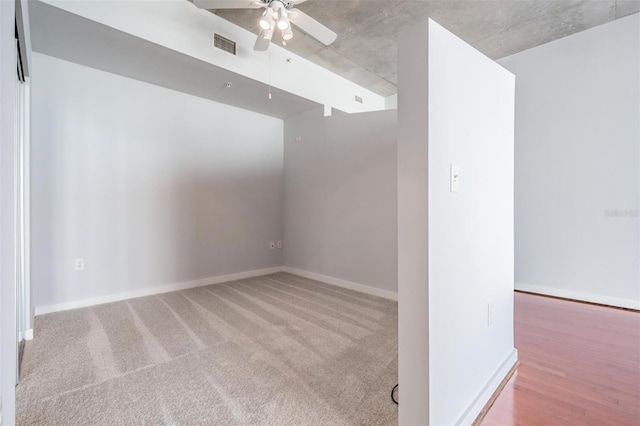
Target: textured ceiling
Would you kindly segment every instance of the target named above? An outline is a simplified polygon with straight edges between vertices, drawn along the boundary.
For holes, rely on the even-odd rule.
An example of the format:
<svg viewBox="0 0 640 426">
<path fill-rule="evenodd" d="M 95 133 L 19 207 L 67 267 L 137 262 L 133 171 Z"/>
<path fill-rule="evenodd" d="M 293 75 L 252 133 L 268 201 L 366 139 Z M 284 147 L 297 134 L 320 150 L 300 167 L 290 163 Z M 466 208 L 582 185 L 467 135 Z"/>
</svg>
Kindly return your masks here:
<svg viewBox="0 0 640 426">
<path fill-rule="evenodd" d="M 404 27 L 432 18 L 489 57 L 497 59 L 640 11 L 640 0 L 309 0 L 297 7 L 338 33 L 338 40 L 330 46 L 323 45 L 294 27 L 295 38 L 285 47 L 297 54 L 383 96 L 396 94 L 397 72 L 397 36 Z M 257 31 L 258 10 L 218 10 L 214 13 L 253 32 Z"/>
</svg>

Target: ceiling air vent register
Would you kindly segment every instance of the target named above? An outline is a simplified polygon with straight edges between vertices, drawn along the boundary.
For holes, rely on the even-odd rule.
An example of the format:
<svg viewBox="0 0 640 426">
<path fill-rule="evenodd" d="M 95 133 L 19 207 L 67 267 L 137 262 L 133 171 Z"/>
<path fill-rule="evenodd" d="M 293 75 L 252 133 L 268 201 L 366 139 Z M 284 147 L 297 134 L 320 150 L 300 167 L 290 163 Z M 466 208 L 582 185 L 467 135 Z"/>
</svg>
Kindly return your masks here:
<svg viewBox="0 0 640 426">
<path fill-rule="evenodd" d="M 236 42 L 235 42 L 216 33 L 213 33 L 213 47 L 220 49 L 233 55 L 236 55 Z"/>
</svg>

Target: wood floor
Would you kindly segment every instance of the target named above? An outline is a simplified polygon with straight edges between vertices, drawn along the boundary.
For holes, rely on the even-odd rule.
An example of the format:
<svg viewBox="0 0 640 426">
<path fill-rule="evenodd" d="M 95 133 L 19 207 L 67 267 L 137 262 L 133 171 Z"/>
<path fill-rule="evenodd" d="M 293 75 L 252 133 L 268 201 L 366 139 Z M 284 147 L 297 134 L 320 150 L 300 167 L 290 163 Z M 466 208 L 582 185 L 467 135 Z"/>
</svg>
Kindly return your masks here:
<svg viewBox="0 0 640 426">
<path fill-rule="evenodd" d="M 485 425 L 543 425 L 547 426 L 568 425 L 640 425 L 640 313 L 520 293 L 515 293 L 515 344 L 519 352 L 520 366 L 480 424 Z"/>
</svg>

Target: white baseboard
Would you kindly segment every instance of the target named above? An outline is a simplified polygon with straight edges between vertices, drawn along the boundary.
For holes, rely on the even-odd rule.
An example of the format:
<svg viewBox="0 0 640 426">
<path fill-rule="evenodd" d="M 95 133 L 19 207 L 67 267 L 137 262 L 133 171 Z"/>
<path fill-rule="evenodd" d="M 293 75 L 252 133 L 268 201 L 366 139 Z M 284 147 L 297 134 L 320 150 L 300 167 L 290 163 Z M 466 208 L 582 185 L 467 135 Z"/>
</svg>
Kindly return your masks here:
<svg viewBox="0 0 640 426">
<path fill-rule="evenodd" d="M 52 305 L 35 307 L 35 315 L 39 315 L 79 308 L 114 302 L 140 297 L 176 291 L 221 283 L 281 272 L 283 268 L 279 266 L 270 268 L 218 276 L 178 283 L 123 292 L 117 294 L 61 303 Z"/>
<path fill-rule="evenodd" d="M 518 360 L 518 351 L 514 348 L 474 399 L 467 409 L 455 424 L 458 425 L 472 425 L 478 416 L 500 385 L 515 364 Z"/>
<path fill-rule="evenodd" d="M 35 315 L 39 315 L 108 303 L 134 298 L 176 291 L 249 278 L 285 271 L 297 275 L 340 287 L 396 301 L 398 300 L 397 293 L 379 289 L 369 286 L 289 267 L 274 267 L 268 268 L 189 281 L 123 292 L 111 295 L 73 301 L 50 305 L 35 307 Z M 31 328 L 31 338 L 33 338 L 33 332 Z"/>
<path fill-rule="evenodd" d="M 33 328 L 32 328 L 22 331 L 19 332 L 19 341 L 25 340 L 23 341 L 29 341 L 33 340 L 34 335 L 34 331 Z"/>
<path fill-rule="evenodd" d="M 606 296 L 595 294 L 579 292 L 575 291 L 528 284 L 529 283 L 515 282 L 515 290 L 539 294 L 564 298 L 612 306 L 629 309 L 640 310 L 640 300 L 625 299 Z"/>
<path fill-rule="evenodd" d="M 380 297 L 396 301 L 398 300 L 398 296 L 396 292 L 379 289 L 368 285 L 356 283 L 340 279 L 290 267 L 284 266 L 282 270 L 289 273 L 340 287 L 371 295 Z"/>
</svg>

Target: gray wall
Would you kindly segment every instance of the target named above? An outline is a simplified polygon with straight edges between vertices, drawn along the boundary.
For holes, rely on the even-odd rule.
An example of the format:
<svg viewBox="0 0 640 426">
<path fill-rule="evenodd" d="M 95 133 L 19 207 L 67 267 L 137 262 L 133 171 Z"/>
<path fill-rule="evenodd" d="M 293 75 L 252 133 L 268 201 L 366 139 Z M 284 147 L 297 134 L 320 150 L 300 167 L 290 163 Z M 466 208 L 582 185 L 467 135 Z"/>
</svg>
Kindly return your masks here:
<svg viewBox="0 0 640 426">
<path fill-rule="evenodd" d="M 283 228 L 283 122 L 276 119 L 34 53 L 33 57 L 32 176 L 32 258 L 34 306 L 42 306 L 115 294 L 133 290 L 282 265 L 282 250 L 269 250 L 269 241 L 281 240 Z M 74 258 L 85 258 L 85 271 L 74 271 Z"/>
<path fill-rule="evenodd" d="M 397 292 L 396 111 L 386 111 L 347 115 L 336 113 L 330 117 L 323 117 L 323 110 L 315 110 L 285 120 L 285 255 L 284 262 L 285 266 L 370 286 L 383 290 Z"/>
<path fill-rule="evenodd" d="M 513 336 L 513 297 L 514 247 L 513 212 L 514 76 L 433 21 L 428 22 L 402 33 L 399 43 L 398 148 L 398 217 L 399 385 L 402 401 L 399 407 L 399 423 L 405 425 L 429 424 L 434 425 L 471 424 L 517 359 Z M 460 192 L 450 192 L 450 165 L 459 167 Z"/>
<path fill-rule="evenodd" d="M 636 14 L 502 59 L 500 63 L 516 74 L 516 148 L 515 152 L 516 188 L 516 288 L 549 294 L 640 309 L 639 223 L 638 214 L 640 190 L 640 65 L 640 15 Z"/>
</svg>

